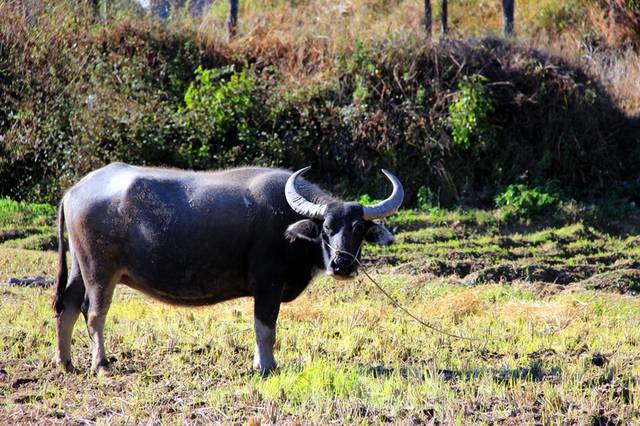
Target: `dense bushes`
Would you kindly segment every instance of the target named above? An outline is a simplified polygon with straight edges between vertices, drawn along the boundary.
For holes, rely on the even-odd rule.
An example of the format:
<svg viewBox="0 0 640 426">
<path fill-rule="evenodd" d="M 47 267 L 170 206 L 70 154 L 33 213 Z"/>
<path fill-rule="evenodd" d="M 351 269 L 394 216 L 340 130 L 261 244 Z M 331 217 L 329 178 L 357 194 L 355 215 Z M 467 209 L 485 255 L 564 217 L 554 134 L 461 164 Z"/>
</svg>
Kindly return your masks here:
<svg viewBox="0 0 640 426">
<path fill-rule="evenodd" d="M 539 185 L 552 180 L 574 195 L 589 195 L 606 188 L 611 182 L 630 177 L 636 165 L 634 141 L 620 135 L 626 121 L 599 84 L 571 63 L 492 38 L 470 42 L 450 42 L 429 46 L 413 39 L 361 43 L 339 56 L 330 75 L 323 81 L 296 82 L 282 76 L 285 71 L 272 50 L 269 64 L 250 46 L 234 50 L 201 39 L 193 28 L 162 27 L 145 19 L 127 19 L 99 28 L 71 18 L 54 31 L 36 33 L 18 19 L 0 26 L 0 195 L 55 200 L 66 187 L 90 170 L 116 159 L 133 163 L 207 169 L 254 163 L 292 168 L 313 165 L 312 178 L 341 193 L 367 192 L 378 196 L 386 190 L 378 168 L 391 168 L 405 182 L 410 201 L 415 201 L 419 187 L 427 188 L 432 203 L 491 202 L 496 189 L 515 182 Z M 280 49 L 282 55 L 292 54 L 290 49 Z"/>
<path fill-rule="evenodd" d="M 474 149 L 485 149 L 493 145 L 495 137 L 495 129 L 492 123 L 492 116 L 495 109 L 493 100 L 484 83 L 488 80 L 480 75 L 465 76 L 459 84 L 459 92 L 457 98 L 449 107 L 450 124 L 453 142 L 465 148 Z"/>
</svg>

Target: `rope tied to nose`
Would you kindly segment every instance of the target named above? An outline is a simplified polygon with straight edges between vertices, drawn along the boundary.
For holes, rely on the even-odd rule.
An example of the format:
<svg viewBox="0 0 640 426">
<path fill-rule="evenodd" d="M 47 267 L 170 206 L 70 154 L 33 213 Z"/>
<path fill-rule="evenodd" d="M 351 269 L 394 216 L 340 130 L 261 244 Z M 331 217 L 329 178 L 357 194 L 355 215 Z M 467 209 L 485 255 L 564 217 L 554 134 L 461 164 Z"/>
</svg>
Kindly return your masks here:
<svg viewBox="0 0 640 426">
<path fill-rule="evenodd" d="M 359 266 L 364 274 L 386 298 L 390 301 L 392 305 L 423 326 L 441 334 L 454 338 L 463 340 L 476 341 L 480 340 L 479 338 L 464 336 L 450 333 L 430 324 L 418 317 L 402 305 L 381 286 L 369 273 L 366 268 L 357 257 L 361 249 L 362 245 L 361 243 L 355 255 L 346 251 L 337 249 L 330 244 L 330 243 L 323 239 L 324 244 L 325 244 L 333 250 L 336 255 L 340 254 L 344 254 L 354 259 L 354 260 Z"/>
</svg>

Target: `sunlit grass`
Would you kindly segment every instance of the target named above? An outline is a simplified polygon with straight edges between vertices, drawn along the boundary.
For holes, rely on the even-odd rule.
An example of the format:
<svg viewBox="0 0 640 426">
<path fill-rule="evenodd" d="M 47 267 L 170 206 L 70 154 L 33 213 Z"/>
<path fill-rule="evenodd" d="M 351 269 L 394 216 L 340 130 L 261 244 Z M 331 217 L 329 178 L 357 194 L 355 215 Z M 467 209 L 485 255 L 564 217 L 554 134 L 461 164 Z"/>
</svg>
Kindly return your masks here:
<svg viewBox="0 0 640 426">
<path fill-rule="evenodd" d="M 11 277 L 20 277 L 28 275 L 39 275 L 51 277 L 56 275 L 57 258 L 55 252 L 48 252 L 8 248 L 0 246 L 0 281 L 4 281 Z"/>
<path fill-rule="evenodd" d="M 636 402 L 622 402 L 620 392 L 635 396 L 638 388 L 633 378 L 639 372 L 635 362 L 640 335 L 640 302 L 631 298 L 587 292 L 564 293 L 542 300 L 516 287 L 489 285 L 471 289 L 432 282 L 412 286 L 413 298 L 404 298 L 409 307 L 436 326 L 479 340 L 454 340 L 421 327 L 393 309 L 380 295 L 357 281 L 343 286 L 323 279 L 306 296 L 284 307 L 279 323 L 277 353 L 281 368 L 265 380 L 249 371 L 253 343 L 250 302 L 238 301 L 208 308 L 192 309 L 173 308 L 144 298 L 124 288 L 117 291 L 107 328 L 107 345 L 114 362 L 114 377 L 97 378 L 88 374 L 89 340 L 80 322 L 75 333 L 74 358 L 81 372 L 70 375 L 61 375 L 49 361 L 55 334 L 46 291 L 35 289 L 3 289 L 3 299 L 14 301 L 1 305 L 0 314 L 14 320 L 2 323 L 1 366 L 6 372 L 1 389 L 6 397 L 5 413 L 21 411 L 38 419 L 59 413 L 70 421 L 85 418 L 104 421 L 118 419 L 136 422 L 155 417 L 167 420 L 171 412 L 180 419 L 245 420 L 252 416 L 292 418 L 316 423 L 334 419 L 343 422 L 399 420 L 419 416 L 453 422 L 474 406 L 472 420 L 496 421 L 514 409 L 522 410 L 520 419 L 552 418 L 561 410 L 568 420 L 578 421 L 597 415 L 600 408 L 610 410 L 618 420 L 629 421 L 638 414 Z M 600 367 L 592 360 L 600 353 L 606 360 Z M 34 378 L 34 382 L 16 386 L 17 379 Z"/>
</svg>

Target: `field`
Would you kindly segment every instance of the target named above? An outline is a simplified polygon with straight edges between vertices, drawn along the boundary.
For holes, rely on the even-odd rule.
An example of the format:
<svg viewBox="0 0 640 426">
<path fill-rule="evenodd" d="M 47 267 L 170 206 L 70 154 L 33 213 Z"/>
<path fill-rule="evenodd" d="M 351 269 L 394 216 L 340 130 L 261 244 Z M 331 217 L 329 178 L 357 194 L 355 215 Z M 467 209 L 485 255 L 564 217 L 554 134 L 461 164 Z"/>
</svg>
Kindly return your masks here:
<svg viewBox="0 0 640 426">
<path fill-rule="evenodd" d="M 237 36 L 227 38 L 228 1 L 217 1 L 203 19 L 193 19 L 182 9 L 174 9 L 166 21 L 155 20 L 130 1 L 114 1 L 101 17 L 85 2 L 28 2 L 17 0 L 0 5 L 0 424 L 574 424 L 597 425 L 640 423 L 640 149 L 640 3 L 636 0 L 517 0 L 515 38 L 502 39 L 500 1 L 468 0 L 449 4 L 449 35 L 439 34 L 440 2 L 433 1 L 434 30 L 430 41 L 423 30 L 423 1 L 241 0 Z M 199 309 L 176 308 L 153 301 L 125 287 L 118 287 L 107 321 L 106 343 L 113 374 L 94 376 L 90 371 L 90 342 L 83 319 L 76 324 L 72 354 L 77 371 L 66 375 L 53 364 L 55 324 L 51 301 L 57 246 L 53 203 L 83 175 L 112 161 L 189 169 L 217 169 L 249 164 L 297 169 L 310 164 L 309 179 L 348 198 L 362 193 L 361 202 L 381 196 L 386 183 L 377 170 L 384 166 L 402 178 L 406 209 L 387 220 L 397 239 L 391 247 L 365 247 L 362 258 L 368 274 L 397 301 L 430 326 L 423 326 L 400 310 L 363 273 L 349 282 L 319 276 L 299 298 L 283 307 L 278 323 L 277 370 L 266 379 L 251 370 L 254 344 L 252 300 L 239 300 Z"/>
<path fill-rule="evenodd" d="M 640 302 L 634 295 L 640 291 L 638 217 L 631 212 L 620 220 L 604 220 L 591 210 L 564 205 L 556 214 L 532 220 L 504 222 L 496 211 L 468 210 L 402 211 L 388 223 L 396 229 L 397 244 L 383 249 L 368 247 L 363 258 L 372 276 L 403 305 L 435 327 L 469 339 L 456 339 L 423 327 L 393 307 L 364 275 L 346 283 L 318 277 L 300 298 L 284 306 L 279 321 L 276 355 L 280 367 L 265 379 L 250 370 L 253 347 L 251 301 L 240 300 L 198 309 L 175 308 L 151 300 L 119 286 L 106 324 L 107 346 L 114 374 L 96 377 L 89 372 L 90 342 L 82 318 L 75 328 L 73 352 L 77 373 L 64 374 L 51 362 L 55 335 L 50 288 L 0 284 L 0 423 L 96 424 L 204 424 L 208 423 L 349 424 L 390 423 L 413 424 L 523 423 L 602 424 L 631 423 L 640 418 L 639 384 Z M 55 276 L 55 252 L 34 249 L 52 233 L 51 217 L 34 214 L 4 222 L 4 242 L 0 247 L 0 281 L 23 276 Z M 12 240 L 9 230 L 32 227 L 34 235 Z"/>
</svg>

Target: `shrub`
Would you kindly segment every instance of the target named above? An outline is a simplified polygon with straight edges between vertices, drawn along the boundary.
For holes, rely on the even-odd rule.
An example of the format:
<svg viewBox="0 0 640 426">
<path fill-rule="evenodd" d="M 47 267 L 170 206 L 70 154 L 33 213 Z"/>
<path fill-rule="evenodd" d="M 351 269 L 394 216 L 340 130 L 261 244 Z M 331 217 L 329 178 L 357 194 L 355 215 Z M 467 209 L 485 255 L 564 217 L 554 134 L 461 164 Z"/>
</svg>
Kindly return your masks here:
<svg viewBox="0 0 640 426">
<path fill-rule="evenodd" d="M 423 185 L 418 188 L 417 195 L 417 204 L 420 210 L 431 213 L 432 215 L 437 214 L 441 211 L 438 194 L 433 193 L 428 187 Z"/>
<path fill-rule="evenodd" d="M 251 69 L 245 68 L 236 73 L 234 64 L 220 68 L 205 69 L 200 66 L 195 70 L 195 79 L 189 86 L 184 95 L 184 105 L 178 112 L 183 115 L 184 124 L 191 132 L 190 140 L 180 148 L 180 154 L 190 168 L 217 168 L 240 164 L 257 163 L 276 165 L 281 161 L 282 148 L 278 138 L 272 134 L 261 131 L 260 126 L 265 111 L 262 107 L 264 102 L 259 81 Z"/>
<path fill-rule="evenodd" d="M 360 204 L 365 206 L 370 205 L 372 205 L 378 202 L 380 200 L 374 200 L 370 195 L 365 193 L 359 196 L 356 201 Z"/>
<path fill-rule="evenodd" d="M 15 201 L 7 197 L 0 198 L 0 226 L 15 225 L 41 225 L 52 221 L 56 213 L 56 209 L 51 205 L 43 203 L 31 203 Z"/>
<path fill-rule="evenodd" d="M 543 189 L 536 187 L 531 187 L 521 184 L 511 184 L 502 192 L 495 197 L 495 204 L 500 210 L 500 215 L 503 220 L 509 220 L 517 218 L 529 218 L 554 208 L 561 199 L 556 193 L 547 192 Z"/>
<path fill-rule="evenodd" d="M 594 0 L 595 8 L 589 8 L 590 23 L 599 30 L 598 33 L 605 43 L 611 47 L 617 48 L 624 44 L 630 44 L 640 49 L 640 1 L 636 0 Z"/>
<path fill-rule="evenodd" d="M 255 78 L 245 69 L 238 73 L 234 72 L 234 65 L 213 69 L 204 69 L 199 65 L 195 71 L 195 79 L 189 86 L 184 95 L 185 106 L 182 110 L 186 115 L 186 124 L 199 128 L 205 138 L 225 142 L 229 137 L 241 142 L 247 142 L 251 136 L 248 121 L 248 115 L 253 104 L 252 97 L 256 84 Z M 206 150 L 210 147 L 205 145 L 200 148 Z"/>
<path fill-rule="evenodd" d="M 495 109 L 489 92 L 484 85 L 488 80 L 481 75 L 476 74 L 469 76 L 464 76 L 458 84 L 459 93 L 456 101 L 449 106 L 449 118 L 454 142 L 466 149 L 473 149 L 479 150 L 493 146 L 495 138 L 495 129 L 490 119 Z"/>
<path fill-rule="evenodd" d="M 549 34 L 553 35 L 567 30 L 577 25 L 585 20 L 585 8 L 581 7 L 582 0 L 565 0 L 561 1 L 554 1 L 542 3 L 536 10 L 536 14 L 533 19 L 536 25 L 540 26 Z"/>
</svg>

